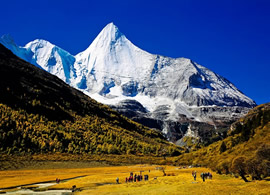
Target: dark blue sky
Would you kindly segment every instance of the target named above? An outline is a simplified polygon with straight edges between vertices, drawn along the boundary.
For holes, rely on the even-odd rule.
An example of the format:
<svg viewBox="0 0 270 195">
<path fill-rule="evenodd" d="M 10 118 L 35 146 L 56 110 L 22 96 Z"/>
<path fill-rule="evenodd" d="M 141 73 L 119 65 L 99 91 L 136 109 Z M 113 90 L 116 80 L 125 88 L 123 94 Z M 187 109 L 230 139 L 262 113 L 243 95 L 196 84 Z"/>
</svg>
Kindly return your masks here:
<svg viewBox="0 0 270 195">
<path fill-rule="evenodd" d="M 47 40 L 68 51 L 72 54 L 76 54 L 86 49 L 106 24 L 113 22 L 117 25 L 122 33 L 132 42 L 139 47 L 151 53 L 174 57 L 187 57 L 200 64 L 223 76 L 235 84 L 240 90 L 260 104 L 270 102 L 270 0 L 161 0 L 78 0 L 74 1 L 62 0 L 48 0 L 44 1 L 32 0 L 2 0 L 0 4 L 0 35 L 9 33 L 18 45 L 24 45 L 28 42 L 38 38 Z"/>
</svg>

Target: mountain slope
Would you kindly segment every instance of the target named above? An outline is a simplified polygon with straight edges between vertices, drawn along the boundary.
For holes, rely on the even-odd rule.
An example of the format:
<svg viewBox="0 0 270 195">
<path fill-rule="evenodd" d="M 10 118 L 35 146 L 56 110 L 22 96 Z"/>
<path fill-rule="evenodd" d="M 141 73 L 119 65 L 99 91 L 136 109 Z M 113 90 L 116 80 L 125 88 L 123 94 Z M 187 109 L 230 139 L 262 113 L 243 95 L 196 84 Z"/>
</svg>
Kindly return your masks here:
<svg viewBox="0 0 270 195">
<path fill-rule="evenodd" d="M 270 136 L 270 103 L 266 104 L 260 105 L 249 111 L 247 115 L 243 117 L 236 122 L 232 124 L 228 133 L 228 137 L 221 141 L 212 144 L 197 151 L 182 155 L 178 158 L 178 162 L 182 164 L 198 164 L 209 167 L 221 173 L 227 173 L 231 172 L 239 175 L 245 179 L 245 175 L 250 174 L 255 179 L 261 179 L 262 177 L 266 177 L 270 175 L 270 146 L 269 142 Z M 240 171 L 237 167 L 241 168 L 243 172 L 238 172 Z"/>
<path fill-rule="evenodd" d="M 167 142 L 159 132 L 149 129 L 126 118 L 114 111 L 90 98 L 79 91 L 69 86 L 56 77 L 20 59 L 0 44 L 0 152 L 2 154 L 26 154 L 56 152 L 78 154 L 137 154 L 160 155 L 173 155 L 174 152 L 179 153 L 179 149 Z"/>
<path fill-rule="evenodd" d="M 159 55 L 154 55 L 142 50 L 131 43 L 119 30 L 112 22 L 104 28 L 88 48 L 84 51 L 74 56 L 44 40 L 36 40 L 27 44 L 25 47 L 19 47 L 8 37 L 3 37 L 0 41 L 16 55 L 33 64 L 41 67 L 51 73 L 57 76 L 72 86 L 80 90 L 100 102 L 111 106 L 124 114 L 131 112 L 135 114 L 132 119 L 142 123 L 151 127 L 153 126 L 163 131 L 170 140 L 175 142 L 182 138 L 187 132 L 187 126 L 199 135 L 201 130 L 201 126 L 211 125 L 212 135 L 217 133 L 215 129 L 227 127 L 232 122 L 244 115 L 248 110 L 257 104 L 246 96 L 227 80 L 221 76 L 198 64 L 187 58 L 171 58 Z M 132 104 L 142 105 L 145 112 L 134 112 Z M 193 124 L 186 121 L 193 121 Z M 130 106 L 127 102 L 131 102 Z"/>
</svg>

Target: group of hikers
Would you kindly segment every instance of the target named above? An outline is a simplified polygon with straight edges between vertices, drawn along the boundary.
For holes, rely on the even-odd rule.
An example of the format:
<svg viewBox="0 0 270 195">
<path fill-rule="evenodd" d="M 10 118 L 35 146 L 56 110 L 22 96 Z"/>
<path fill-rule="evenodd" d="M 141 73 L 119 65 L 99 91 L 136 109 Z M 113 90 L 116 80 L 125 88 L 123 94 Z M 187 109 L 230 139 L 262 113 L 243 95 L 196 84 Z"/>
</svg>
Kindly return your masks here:
<svg viewBox="0 0 270 195">
<path fill-rule="evenodd" d="M 209 172 L 205 173 L 201 173 L 201 175 L 200 175 L 203 181 L 204 183 L 206 178 L 211 179 L 212 179 L 212 174 Z M 194 179 L 195 182 L 196 180 L 197 175 L 196 171 L 192 171 L 192 175 Z"/>
<path fill-rule="evenodd" d="M 131 172 L 129 177 L 126 177 L 125 181 L 126 183 L 131 182 L 135 182 L 144 181 L 142 180 L 146 181 L 149 180 L 149 176 L 148 175 L 144 175 L 144 178 L 142 174 L 136 175 L 138 174 L 133 175 L 133 172 Z M 119 184 L 119 179 L 117 176 L 116 181 L 116 183 Z"/>
<path fill-rule="evenodd" d="M 148 175 L 144 175 L 144 178 L 143 178 L 143 175 L 141 173 L 137 175 L 138 174 L 133 175 L 133 172 L 131 172 L 129 177 L 126 177 L 125 181 L 126 183 L 131 182 L 136 182 L 143 181 L 143 180 L 144 179 L 144 182 L 145 181 L 149 180 L 149 176 Z M 205 181 L 205 179 L 212 179 L 212 174 L 209 172 L 202 172 L 200 175 L 203 181 L 204 183 Z M 195 182 L 197 177 L 197 173 L 196 171 L 192 171 L 192 175 L 194 179 Z M 117 176 L 116 181 L 116 183 L 119 184 L 119 179 Z M 150 170 L 149 171 L 150 173 Z"/>
</svg>

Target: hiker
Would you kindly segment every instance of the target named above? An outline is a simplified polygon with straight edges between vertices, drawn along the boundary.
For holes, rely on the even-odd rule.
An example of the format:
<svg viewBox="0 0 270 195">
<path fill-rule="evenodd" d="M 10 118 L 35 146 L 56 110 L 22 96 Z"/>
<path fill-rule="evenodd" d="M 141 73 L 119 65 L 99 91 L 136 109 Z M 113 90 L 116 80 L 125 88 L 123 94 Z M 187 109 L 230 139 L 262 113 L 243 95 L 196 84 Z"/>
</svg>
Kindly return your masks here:
<svg viewBox="0 0 270 195">
<path fill-rule="evenodd" d="M 203 173 L 203 182 L 205 182 L 205 177 L 206 177 L 205 173 Z"/>
<path fill-rule="evenodd" d="M 147 181 L 148 179 L 148 175 L 144 175 L 144 180 Z"/>
<path fill-rule="evenodd" d="M 72 188 L 72 192 L 75 192 L 76 190 L 76 185 L 73 185 Z"/>
<path fill-rule="evenodd" d="M 194 176 L 194 181 L 196 181 L 196 171 L 195 171 L 193 173 L 192 171 L 193 178 Z"/>
<path fill-rule="evenodd" d="M 116 181 L 116 183 L 119 184 L 119 178 L 117 176 Z"/>
<path fill-rule="evenodd" d="M 137 176 L 135 173 L 134 178 L 134 182 L 136 182 Z"/>
<path fill-rule="evenodd" d="M 205 173 L 201 173 L 201 177 L 203 181 L 204 183 L 205 181 L 205 175 L 206 177 Z"/>
<path fill-rule="evenodd" d="M 125 179 L 126 183 L 128 182 L 128 178 L 126 176 L 126 181 Z"/>
</svg>

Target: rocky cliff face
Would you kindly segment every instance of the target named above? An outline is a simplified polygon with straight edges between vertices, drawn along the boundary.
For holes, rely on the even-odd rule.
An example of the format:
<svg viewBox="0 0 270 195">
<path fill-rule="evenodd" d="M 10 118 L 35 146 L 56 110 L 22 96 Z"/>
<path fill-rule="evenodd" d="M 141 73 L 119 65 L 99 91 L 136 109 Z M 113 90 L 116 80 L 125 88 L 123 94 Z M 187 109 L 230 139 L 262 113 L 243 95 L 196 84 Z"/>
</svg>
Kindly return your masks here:
<svg viewBox="0 0 270 195">
<path fill-rule="evenodd" d="M 80 90 L 100 102 L 111 106 L 118 111 L 127 116 L 150 127 L 160 129 L 171 141 L 175 142 L 185 135 L 188 128 L 195 129 L 194 131 L 200 132 L 202 126 L 207 126 L 216 133 L 216 129 L 222 128 L 231 122 L 237 119 L 247 112 L 248 110 L 256 105 L 254 101 L 247 97 L 230 82 L 221 76 L 187 58 L 173 58 L 151 54 L 133 45 L 119 30 L 112 22 L 104 28 L 88 48 L 74 57 L 66 51 L 44 40 L 36 40 L 29 43 L 24 47 L 18 47 L 10 37 L 2 37 L 1 42 L 15 54 L 27 61 L 57 76 L 72 86 Z M 200 133 L 195 134 L 201 137 Z"/>
</svg>

